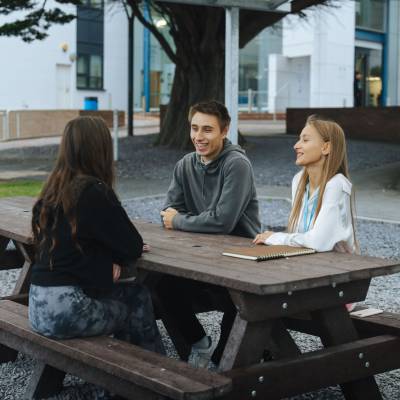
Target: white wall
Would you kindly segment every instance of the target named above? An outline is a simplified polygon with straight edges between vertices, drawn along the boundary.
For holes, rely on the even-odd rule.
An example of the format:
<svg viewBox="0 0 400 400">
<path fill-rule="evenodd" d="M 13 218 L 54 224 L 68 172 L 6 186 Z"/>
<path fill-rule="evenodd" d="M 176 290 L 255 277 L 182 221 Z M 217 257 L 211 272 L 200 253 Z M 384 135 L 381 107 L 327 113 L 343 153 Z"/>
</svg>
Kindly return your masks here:
<svg viewBox="0 0 400 400">
<path fill-rule="evenodd" d="M 54 25 L 49 30 L 49 35 L 45 40 L 25 43 L 19 38 L 0 37 L 0 52 L 1 56 L 0 71 L 0 109 L 58 109 L 57 98 L 57 83 L 56 78 L 57 64 L 70 66 L 70 86 L 71 94 L 68 108 L 82 109 L 85 97 L 97 97 L 100 109 L 116 108 L 125 110 L 127 103 L 127 23 L 126 16 L 121 8 L 107 6 L 105 10 L 104 41 L 104 90 L 76 90 L 76 61 L 71 61 L 71 57 L 76 56 L 76 19 L 66 25 Z M 76 14 L 76 7 L 69 6 L 63 8 L 71 13 Z M 68 49 L 65 53 L 60 47 L 64 43 L 68 44 Z"/>
<path fill-rule="evenodd" d="M 115 109 L 126 110 L 127 106 L 128 46 L 128 29 L 127 18 L 124 11 L 118 2 L 117 4 L 106 5 L 104 13 L 104 88 L 103 92 L 84 91 L 80 90 L 77 92 L 78 104 L 83 105 L 84 97 L 95 95 L 99 100 L 99 108 L 104 109 Z"/>
<path fill-rule="evenodd" d="M 74 21 L 66 25 L 60 26 L 54 26 L 49 29 L 49 36 L 46 40 L 26 43 L 19 38 L 0 37 L 0 52 L 1 56 L 0 71 L 0 109 L 39 109 L 54 108 L 56 101 L 56 64 L 72 65 L 68 55 L 76 52 L 76 22 Z M 68 43 L 68 52 L 63 52 L 60 46 L 64 43 Z M 70 12 L 74 12 L 75 7 L 62 7 Z M 19 12 L 19 16 L 24 15 Z M 3 17 L 0 22 L 4 21 Z"/>
<path fill-rule="evenodd" d="M 269 80 L 268 103 L 268 112 L 284 112 L 287 107 L 309 107 L 310 103 L 310 57 L 308 56 L 291 58 L 280 55 L 273 54 L 269 56 Z"/>
<path fill-rule="evenodd" d="M 388 106 L 393 105 L 400 105 L 400 26 L 400 3 L 396 1 L 389 1 L 388 30 L 387 38 L 388 44 L 388 51 L 387 66 L 388 72 L 387 103 Z"/>
<path fill-rule="evenodd" d="M 283 55 L 288 60 L 284 62 L 280 60 L 285 71 L 282 75 L 278 72 L 270 77 L 275 83 L 275 87 L 284 87 L 285 81 L 289 83 L 287 106 L 295 105 L 301 107 L 328 107 L 353 106 L 354 58 L 355 32 L 355 5 L 353 1 L 345 0 L 341 8 L 333 8 L 317 7 L 306 11 L 307 19 L 292 16 L 284 19 L 283 24 Z M 307 57 L 309 57 L 309 81 L 302 81 L 299 87 L 299 79 L 302 75 L 307 76 Z M 296 79 L 294 75 L 299 67 L 303 71 Z M 309 85 L 309 96 L 305 96 L 306 84 Z M 278 107 L 285 108 L 281 100 Z"/>
</svg>

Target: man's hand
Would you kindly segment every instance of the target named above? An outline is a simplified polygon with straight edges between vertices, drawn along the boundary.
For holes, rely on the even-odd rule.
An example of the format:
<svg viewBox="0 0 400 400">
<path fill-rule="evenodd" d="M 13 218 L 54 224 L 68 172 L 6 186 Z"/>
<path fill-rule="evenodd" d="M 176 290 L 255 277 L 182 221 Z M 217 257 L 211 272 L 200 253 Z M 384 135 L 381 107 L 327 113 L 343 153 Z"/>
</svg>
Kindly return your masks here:
<svg viewBox="0 0 400 400">
<path fill-rule="evenodd" d="M 113 282 L 115 282 L 120 278 L 121 272 L 121 267 L 117 264 L 113 264 Z"/>
<path fill-rule="evenodd" d="M 164 227 L 168 229 L 173 229 L 173 219 L 178 212 L 177 210 L 171 207 L 170 207 L 165 210 L 160 212 L 161 217 L 162 216 Z"/>
<path fill-rule="evenodd" d="M 275 232 L 270 231 L 266 231 L 262 233 L 257 235 L 256 236 L 253 241 L 253 243 L 258 244 L 265 244 L 265 241 Z"/>
</svg>

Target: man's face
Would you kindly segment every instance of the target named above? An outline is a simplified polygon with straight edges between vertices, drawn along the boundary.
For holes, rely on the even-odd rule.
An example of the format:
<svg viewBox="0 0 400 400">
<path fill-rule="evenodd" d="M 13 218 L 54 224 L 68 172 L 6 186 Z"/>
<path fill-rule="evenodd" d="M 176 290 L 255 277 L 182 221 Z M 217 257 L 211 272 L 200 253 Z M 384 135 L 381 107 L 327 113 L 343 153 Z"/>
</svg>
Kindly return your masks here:
<svg viewBox="0 0 400 400">
<path fill-rule="evenodd" d="M 222 150 L 223 146 L 223 142 L 227 134 L 228 128 L 221 130 L 217 116 L 196 112 L 192 118 L 191 123 L 191 139 L 195 147 L 196 153 L 199 154 L 204 162 L 208 162 L 214 160 Z"/>
</svg>

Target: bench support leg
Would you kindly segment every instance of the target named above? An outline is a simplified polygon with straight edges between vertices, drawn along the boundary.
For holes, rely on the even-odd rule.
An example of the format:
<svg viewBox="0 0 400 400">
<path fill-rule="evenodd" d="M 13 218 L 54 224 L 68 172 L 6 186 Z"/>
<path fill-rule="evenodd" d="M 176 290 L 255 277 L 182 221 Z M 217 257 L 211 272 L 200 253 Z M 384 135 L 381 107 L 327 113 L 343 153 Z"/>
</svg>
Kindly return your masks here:
<svg viewBox="0 0 400 400">
<path fill-rule="evenodd" d="M 358 339 L 358 335 L 347 311 L 344 306 L 341 306 L 314 312 L 312 314 L 313 319 L 320 326 L 320 336 L 323 344 L 326 347 L 352 342 Z M 370 377 L 346 383 L 341 385 L 342 390 L 346 400 L 383 400 L 374 377 Z"/>
<path fill-rule="evenodd" d="M 15 350 L 1 344 L 0 345 L 0 363 L 13 362 L 15 361 L 18 355 L 18 352 Z"/>
<path fill-rule="evenodd" d="M 38 362 L 37 366 L 36 366 L 28 384 L 25 394 L 25 399 L 38 399 L 47 398 L 55 395 L 62 391 L 63 387 L 63 381 L 66 373 L 48 365 L 42 362 Z"/>
<path fill-rule="evenodd" d="M 235 321 L 222 357 L 219 367 L 219 371 L 226 371 L 235 367 L 239 367 L 259 363 L 263 355 L 263 350 L 268 344 L 271 332 L 272 324 L 270 321 L 250 322 L 243 320 L 238 313 L 235 320 Z"/>
<path fill-rule="evenodd" d="M 13 295 L 17 295 L 25 293 L 28 293 L 29 289 L 31 273 L 31 267 L 33 260 L 33 251 L 32 246 L 28 246 L 18 242 L 14 241 L 14 243 L 17 248 L 23 256 L 25 261 L 23 265 L 18 279 L 15 287 L 13 291 Z"/>
</svg>

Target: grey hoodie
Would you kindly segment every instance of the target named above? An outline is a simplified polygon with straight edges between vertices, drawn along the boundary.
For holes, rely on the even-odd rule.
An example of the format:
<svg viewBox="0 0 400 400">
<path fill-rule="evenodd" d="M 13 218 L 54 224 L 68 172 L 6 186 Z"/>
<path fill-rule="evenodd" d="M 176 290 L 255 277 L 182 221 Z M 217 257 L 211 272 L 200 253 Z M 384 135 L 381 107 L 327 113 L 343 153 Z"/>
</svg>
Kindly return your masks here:
<svg viewBox="0 0 400 400">
<path fill-rule="evenodd" d="M 223 149 L 216 159 L 205 166 L 201 161 L 199 155 L 194 152 L 187 154 L 176 164 L 164 208 L 173 207 L 180 213 L 173 218 L 173 227 L 178 230 L 207 233 L 222 233 L 248 237 L 253 237 L 261 231 L 261 227 L 252 166 L 244 151 L 240 146 L 232 144 L 229 140 L 225 139 Z"/>
</svg>

